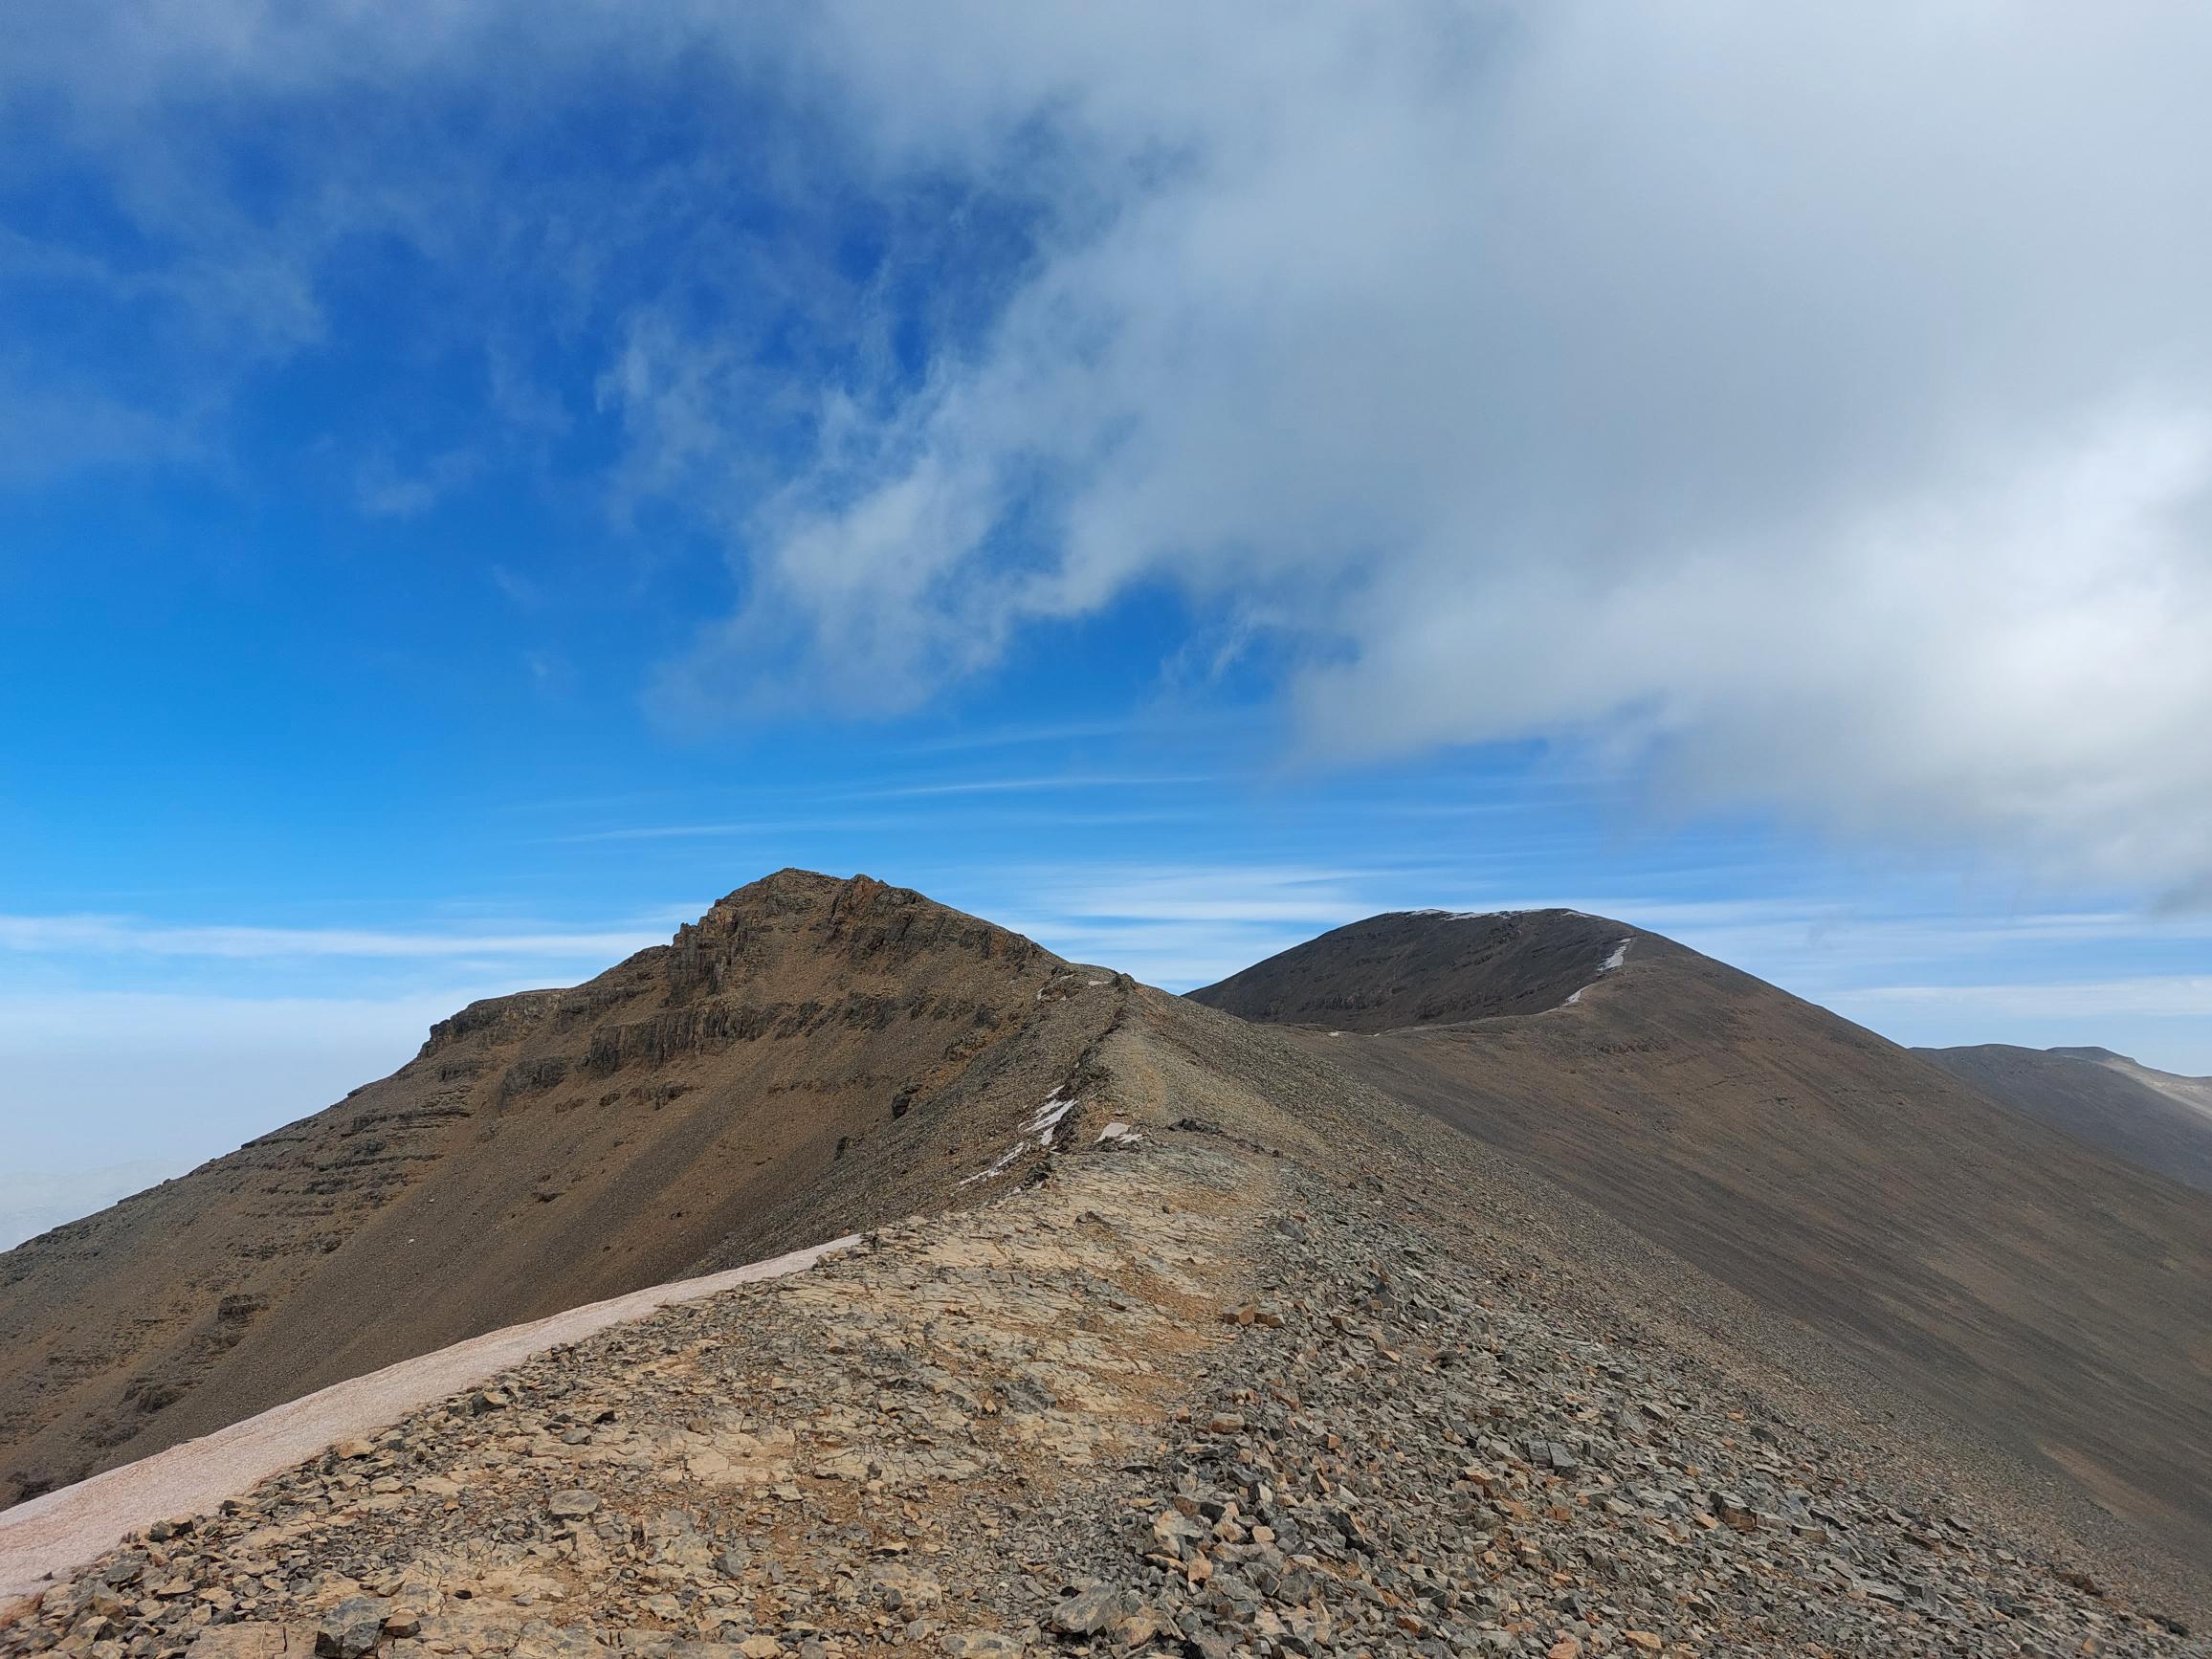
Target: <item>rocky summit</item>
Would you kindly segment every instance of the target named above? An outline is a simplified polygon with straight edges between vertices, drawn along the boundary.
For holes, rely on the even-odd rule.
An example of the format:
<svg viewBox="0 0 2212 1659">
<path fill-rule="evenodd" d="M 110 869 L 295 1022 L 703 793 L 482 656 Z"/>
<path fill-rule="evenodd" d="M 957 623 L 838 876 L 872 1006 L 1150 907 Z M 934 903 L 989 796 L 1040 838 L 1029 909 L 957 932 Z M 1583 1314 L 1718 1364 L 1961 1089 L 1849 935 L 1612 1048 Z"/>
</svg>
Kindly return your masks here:
<svg viewBox="0 0 2212 1659">
<path fill-rule="evenodd" d="M 581 985 L 480 1002 L 441 1022 L 402 1070 L 199 1169 L 0 1255 L 0 1503 L 24 1497 L 160 1450 L 316 1388 L 521 1320 L 799 1247 L 980 1192 L 958 1184 L 981 1150 L 1026 1117 L 1114 1016 L 1114 975 L 1077 969 L 1017 936 L 903 889 L 787 870 L 737 891 L 674 938 Z"/>
<path fill-rule="evenodd" d="M 2160 1526 L 1888 1363 L 1697 1262 L 1509 1151 L 1332 1060 L 1340 1039 L 1256 1023 L 1041 956 L 1018 959 L 1030 1000 L 962 1095 L 917 1091 L 896 1123 L 937 1099 L 930 1188 L 878 1184 L 907 1204 L 806 1269 L 681 1302 L 552 1347 L 186 1514 L 126 1515 L 110 1547 L 32 1585 L 0 1624 L 0 1659 L 49 1651 L 95 1659 L 419 1659 L 438 1654 L 722 1659 L 874 1654 L 1514 1655 L 2202 1654 L 2203 1567 Z M 1574 1010 L 1634 988 L 1608 923 L 1549 951 L 1508 938 L 1500 961 L 1592 975 Z M 1298 986 L 1298 1003 L 1393 1006 L 1392 996 Z M 11 1513 L 31 1516 L 75 1500 L 59 1491 Z M 19 1533 L 0 1514 L 0 1568 Z"/>
</svg>

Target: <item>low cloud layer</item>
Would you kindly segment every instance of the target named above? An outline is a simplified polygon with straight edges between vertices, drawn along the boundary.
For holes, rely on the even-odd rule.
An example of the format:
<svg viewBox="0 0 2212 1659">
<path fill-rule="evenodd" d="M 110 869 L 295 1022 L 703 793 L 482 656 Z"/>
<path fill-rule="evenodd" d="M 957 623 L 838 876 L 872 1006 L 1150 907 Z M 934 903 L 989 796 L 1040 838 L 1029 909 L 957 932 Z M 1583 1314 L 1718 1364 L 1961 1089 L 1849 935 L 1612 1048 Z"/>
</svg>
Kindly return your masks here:
<svg viewBox="0 0 2212 1659">
<path fill-rule="evenodd" d="M 754 110 L 738 156 L 708 152 L 653 201 L 653 262 L 778 261 L 779 250 L 733 242 L 719 192 L 815 189 L 828 167 L 880 238 L 952 299 L 915 299 L 880 275 L 805 321 L 850 349 L 764 351 L 715 309 L 632 294 L 604 341 L 586 406 L 620 434 L 615 497 L 681 504 L 728 538 L 740 601 L 662 680 L 664 701 L 707 709 L 791 689 L 865 711 L 914 707 L 1019 653 L 1037 629 L 1169 591 L 1208 651 L 1250 653 L 1316 754 L 1351 761 L 1447 744 L 1545 739 L 1622 768 L 1688 809 L 1765 808 L 1843 832 L 1992 848 L 2027 868 L 2186 898 L 2212 884 L 2212 224 L 2203 217 L 2212 14 L 2190 5 L 1495 5 L 825 9 L 636 15 L 578 7 L 542 30 L 499 4 L 418 4 L 281 27 L 257 6 L 194 6 L 170 16 L 168 52 L 129 45 L 102 88 L 74 87 L 85 145 L 142 138 L 171 85 L 221 83 L 245 109 L 346 89 L 430 96 L 497 79 L 487 131 L 534 131 L 516 107 L 576 95 L 585 64 Z M 288 297 L 276 351 L 314 336 L 316 238 L 349 212 L 392 214 L 370 157 L 333 160 L 334 189 L 234 281 L 179 269 L 218 299 L 256 273 Z M 566 200 L 561 282 L 624 260 L 644 210 Z M 454 227 L 409 232 L 431 253 L 470 247 Z M 668 246 L 669 226 L 697 221 L 713 238 Z"/>
</svg>

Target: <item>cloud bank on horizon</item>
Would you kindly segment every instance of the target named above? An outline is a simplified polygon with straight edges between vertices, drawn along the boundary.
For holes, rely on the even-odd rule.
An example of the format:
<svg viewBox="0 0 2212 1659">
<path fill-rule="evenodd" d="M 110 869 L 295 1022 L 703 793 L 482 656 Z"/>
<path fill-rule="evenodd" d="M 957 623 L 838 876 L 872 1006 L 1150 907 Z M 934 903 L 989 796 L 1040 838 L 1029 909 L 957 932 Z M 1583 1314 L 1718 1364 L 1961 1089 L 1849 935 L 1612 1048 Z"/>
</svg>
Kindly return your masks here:
<svg viewBox="0 0 2212 1659">
<path fill-rule="evenodd" d="M 88 298 L 138 320 L 150 345 L 137 378 L 96 366 L 61 329 L 0 361 L 9 467 L 19 477 L 96 464 L 228 464 L 230 413 L 247 378 L 314 348 L 361 247 L 393 245 L 451 286 L 451 310 L 419 321 L 481 347 L 486 404 L 514 446 L 604 425 L 612 508 L 673 513 L 725 541 L 737 594 L 651 694 L 684 719 L 797 695 L 870 712 L 911 708 L 994 668 L 1056 625 L 1168 594 L 1195 656 L 1259 674 L 1315 754 L 1345 760 L 1532 738 L 1580 750 L 1693 810 L 1751 807 L 1876 839 L 1958 842 L 2178 904 L 2212 899 L 2212 223 L 2201 214 L 2212 11 L 2182 4 L 1542 5 L 628 8 L 432 0 L 297 11 L 253 0 L 13 10 L 0 28 L 0 88 L 128 231 L 95 253 L 26 217 L 0 250 L 0 297 Z M 363 512 L 418 513 L 485 463 L 428 442 L 363 473 Z"/>
</svg>

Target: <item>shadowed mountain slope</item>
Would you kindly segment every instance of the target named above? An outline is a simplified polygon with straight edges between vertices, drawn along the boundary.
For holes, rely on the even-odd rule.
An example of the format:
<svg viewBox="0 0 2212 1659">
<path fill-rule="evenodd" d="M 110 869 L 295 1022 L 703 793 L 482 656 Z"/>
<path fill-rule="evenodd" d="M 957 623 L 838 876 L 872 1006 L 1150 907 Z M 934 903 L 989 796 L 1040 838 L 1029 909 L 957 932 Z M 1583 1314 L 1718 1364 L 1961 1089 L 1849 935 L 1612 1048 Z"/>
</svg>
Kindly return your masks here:
<svg viewBox="0 0 2212 1659">
<path fill-rule="evenodd" d="M 1813 1005 L 1643 930 L 1550 912 L 1527 916 L 1510 952 L 1489 951 L 1499 921 L 1414 913 L 1377 918 L 1300 946 L 1192 997 L 1228 1010 L 1309 1027 L 1295 1040 L 1338 1068 L 1499 1148 L 1768 1308 L 1806 1321 L 1916 1395 L 2067 1471 L 2094 1496 L 2200 1551 L 2212 1542 L 2212 1204 L 1996 1105 L 1939 1068 Z M 1431 1021 L 1444 1009 L 1505 1003 L 1540 984 L 1547 1009 L 1353 1035 L 1339 1009 L 1386 1009 Z M 1576 987 L 1518 971 L 1516 962 L 1582 962 L 1604 940 L 1631 941 L 1619 965 Z M 1404 978 L 1401 963 L 1475 962 L 1432 987 Z M 1469 952 L 1448 936 L 1465 927 L 1477 935 Z M 1360 978 L 1371 963 L 1387 964 L 1385 983 Z"/>
<path fill-rule="evenodd" d="M 2003 1044 L 1913 1051 L 2003 1105 L 2075 1139 L 2149 1171 L 2212 1194 L 2212 1080 L 2163 1073 L 2104 1049 L 2067 1048 L 2039 1051 Z"/>
<path fill-rule="evenodd" d="M 998 1156 L 1111 1022 L 1117 993 L 1108 976 L 1077 971 L 1027 940 L 895 887 L 787 871 L 731 894 L 697 923 L 584 984 L 481 1002 L 438 1024 L 413 1062 L 337 1104 L 191 1172 L 0 1255 L 0 1503 L 144 1454 L 328 1383 L 493 1329 L 656 1283 L 764 1256 L 977 1195 L 961 1178 Z"/>
</svg>

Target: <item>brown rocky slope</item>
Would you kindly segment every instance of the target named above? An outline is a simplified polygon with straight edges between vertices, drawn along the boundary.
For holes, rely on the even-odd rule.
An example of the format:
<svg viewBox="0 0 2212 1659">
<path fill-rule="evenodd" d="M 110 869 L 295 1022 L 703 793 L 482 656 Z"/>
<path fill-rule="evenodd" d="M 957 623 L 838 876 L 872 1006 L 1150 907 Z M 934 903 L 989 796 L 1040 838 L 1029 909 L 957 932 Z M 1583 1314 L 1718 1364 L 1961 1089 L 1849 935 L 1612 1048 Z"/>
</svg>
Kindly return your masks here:
<svg viewBox="0 0 2212 1659">
<path fill-rule="evenodd" d="M 1873 1370 L 2029 1459 L 2062 1470 L 2098 1501 L 2139 1519 L 2178 1556 L 2212 1559 L 2212 1204 L 2009 1112 L 1909 1051 L 1781 990 L 1643 930 L 1548 911 L 1501 919 L 1406 914 L 1354 924 L 1192 995 L 1205 1004 L 1300 1025 L 1294 1039 L 1326 1063 L 1505 1152 L 1770 1311 L 1811 1326 Z M 1463 963 L 1453 1001 L 1473 1007 L 1515 993 L 1546 935 L 1586 958 L 1607 938 L 1627 947 L 1592 963 L 1587 987 L 1545 1010 L 1343 1034 L 1338 1009 L 1368 995 L 1357 982 L 1366 963 L 1449 954 L 1448 937 L 1464 928 L 1483 942 L 1518 930 L 1515 949 L 1474 954 L 1497 965 L 1498 984 Z M 1399 984 L 1390 996 L 1419 1004 L 1418 988 Z"/>
<path fill-rule="evenodd" d="M 2201 1653 L 2177 1604 L 2143 1601 L 2130 1561 L 2067 1532 L 2067 1500 L 1996 1465 L 1779 1321 L 1469 1138 L 1352 1083 L 1289 1037 L 1137 987 L 1112 989 L 1118 1017 L 1060 1092 L 1064 1112 L 983 1185 L 989 1204 L 883 1229 L 809 1272 L 675 1308 L 547 1353 L 193 1515 L 163 1517 L 0 1620 L 0 1654 L 102 1659 L 417 1659 L 493 1652 L 545 1659 L 840 1659 L 866 1654 L 1183 1653 L 1207 1659 L 1335 1655 L 2016 1655 Z"/>
<path fill-rule="evenodd" d="M 1384 932 L 1469 926 L 1477 940 L 1361 938 L 1342 961 L 1384 964 L 1388 984 L 1337 984 L 1327 941 L 1271 988 L 1269 963 L 1239 979 L 1282 1019 L 1314 1009 L 1319 1029 L 1250 1023 L 1091 970 L 896 889 L 786 873 L 732 896 L 699 928 L 581 988 L 489 1006 L 443 1028 L 414 1065 L 232 1175 L 266 1205 L 165 1279 L 141 1222 L 32 1261 L 43 1319 L 0 1287 L 7 1316 L 55 1347 L 131 1326 L 121 1296 L 72 1314 L 56 1286 L 95 1299 L 108 1249 L 144 1309 L 220 1264 L 253 1238 L 280 1240 L 350 1119 L 467 1085 L 379 1204 L 358 1202 L 336 1250 L 272 1252 L 268 1312 L 164 1409 L 217 1417 L 379 1362 L 378 1354 L 624 1289 L 623 1247 L 671 1276 L 869 1227 L 864 1248 L 560 1348 L 190 1515 L 144 1516 L 123 1545 L 0 1617 L 0 1657 L 59 1650 L 73 1659 L 402 1659 L 507 1651 L 537 1659 L 836 1659 L 870 1652 L 1180 1651 L 1212 1659 L 1334 1654 L 2183 1653 L 2211 1602 L 2185 1486 L 2201 1448 L 2203 1243 L 2072 1142 L 2036 1131 L 1872 1037 L 1655 937 L 1590 918 L 1385 918 Z M 2143 1264 L 2117 1244 L 2167 1229 L 2175 1346 L 2151 1339 Z M 426 1267 L 404 1253 L 457 1194 L 478 1206 Z M 2007 1163 L 2029 1155 L 2069 1169 L 2088 1222 Z M 1973 1156 L 2002 1169 L 1953 1178 L 1957 1217 L 1920 1187 Z M 2101 1427 L 2051 1399 L 2066 1385 L 2100 1390 Z M 1421 1026 L 1333 1036 L 1356 1011 Z M 93 1405 L 128 1403 L 121 1369 Z"/>
<path fill-rule="evenodd" d="M 2066 1048 L 2038 1051 L 2006 1044 L 1915 1050 L 1918 1054 L 2001 1103 L 2074 1139 L 2160 1176 L 2212 1195 L 2212 1078 L 2187 1077 L 2160 1072 L 2106 1050 Z"/>
<path fill-rule="evenodd" d="M 190 1173 L 0 1254 L 0 1503 L 139 1457 L 321 1386 L 481 1332 L 982 1195 L 959 1180 L 1043 1100 L 1112 1019 L 1111 976 L 1075 969 L 1026 940 L 897 888 L 786 871 L 734 893 L 675 937 L 582 985 L 480 1002 L 438 1025 L 416 1058 L 393 1075 Z"/>
</svg>

